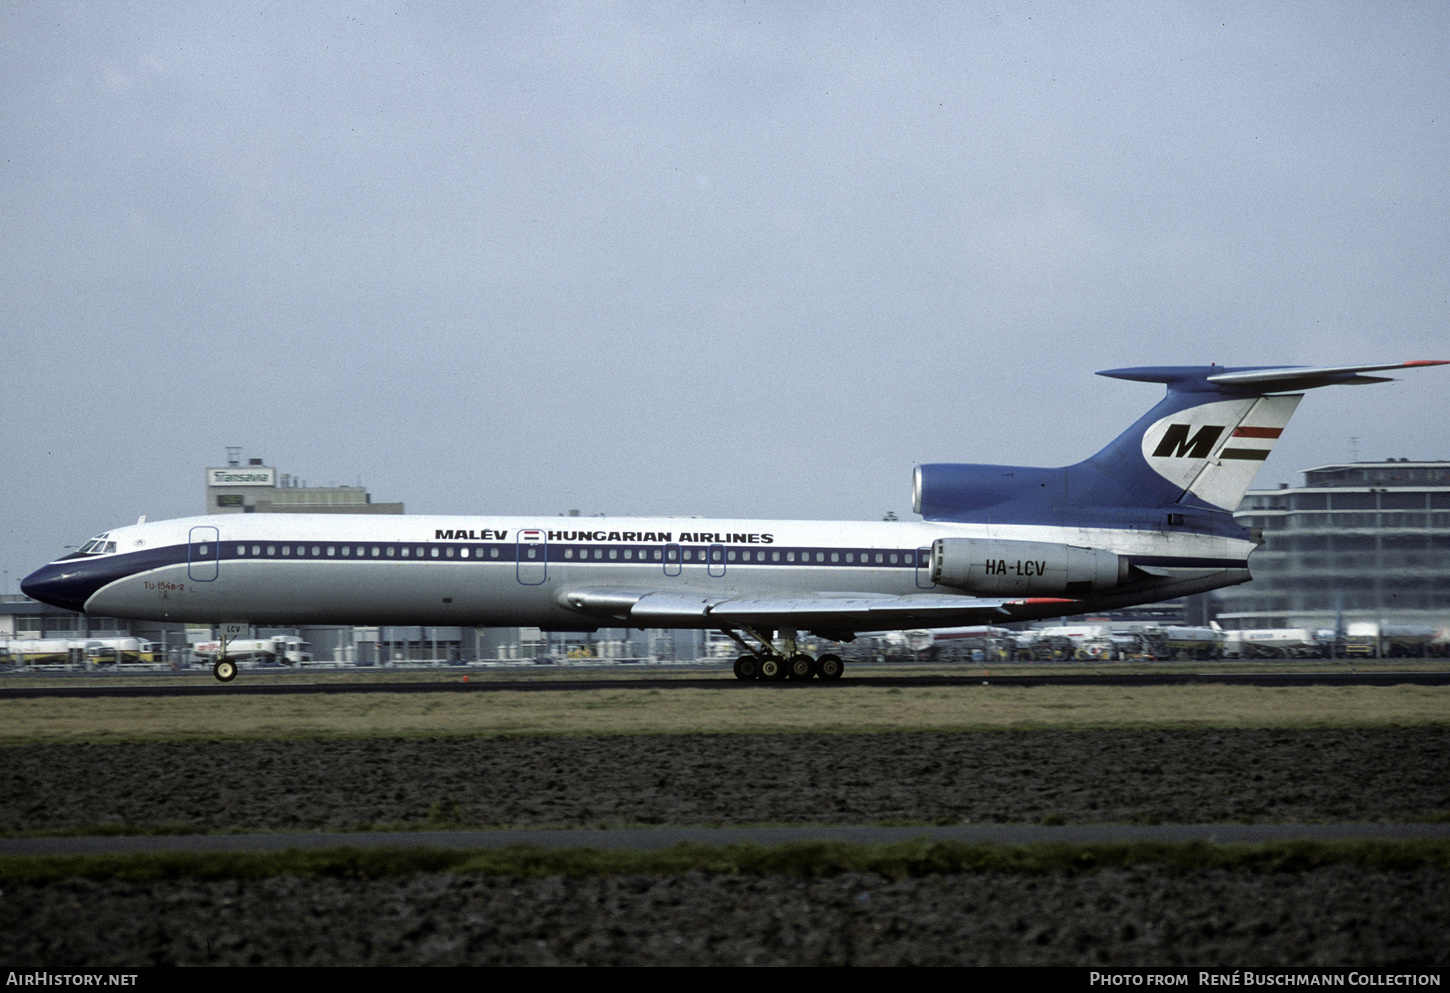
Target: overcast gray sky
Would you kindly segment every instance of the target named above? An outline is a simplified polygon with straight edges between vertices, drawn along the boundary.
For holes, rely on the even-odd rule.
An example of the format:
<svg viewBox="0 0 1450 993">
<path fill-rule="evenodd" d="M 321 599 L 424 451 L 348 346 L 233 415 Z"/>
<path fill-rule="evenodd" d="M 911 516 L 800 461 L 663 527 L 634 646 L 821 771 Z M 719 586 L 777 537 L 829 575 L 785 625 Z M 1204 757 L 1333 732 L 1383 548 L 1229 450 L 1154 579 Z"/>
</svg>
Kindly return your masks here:
<svg viewBox="0 0 1450 993">
<path fill-rule="evenodd" d="M 1315 364 L 1449 358 L 1450 7 L 1442 3 L 551 3 L 105 4 L 46 1 L 0 7 L 0 331 L 7 370 L 1 559 L 12 592 L 23 574 L 109 526 L 201 512 L 204 466 L 224 464 L 228 444 L 315 484 L 359 482 L 413 513 L 629 513 L 865 519 L 910 512 L 910 468 L 923 460 L 1062 465 L 1091 454 L 1161 396 L 1161 387 L 1094 378 L 1094 370 L 1141 364 Z M 1311 393 L 1258 481 L 1298 481 L 1298 469 L 1351 457 L 1450 458 L 1444 405 L 1450 373 L 1426 369 L 1392 384 Z"/>
</svg>

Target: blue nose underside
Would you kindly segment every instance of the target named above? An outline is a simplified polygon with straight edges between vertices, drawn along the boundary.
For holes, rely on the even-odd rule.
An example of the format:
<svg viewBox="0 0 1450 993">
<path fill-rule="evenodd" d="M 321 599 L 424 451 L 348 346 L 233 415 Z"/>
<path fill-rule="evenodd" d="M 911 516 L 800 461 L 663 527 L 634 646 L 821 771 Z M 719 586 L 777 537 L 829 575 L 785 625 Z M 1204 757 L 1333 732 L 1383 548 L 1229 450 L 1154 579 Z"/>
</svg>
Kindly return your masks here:
<svg viewBox="0 0 1450 993">
<path fill-rule="evenodd" d="M 86 600 L 107 580 L 96 575 L 97 570 L 80 560 L 68 560 L 46 565 L 21 581 L 21 592 L 35 600 L 71 611 L 83 612 Z"/>
</svg>

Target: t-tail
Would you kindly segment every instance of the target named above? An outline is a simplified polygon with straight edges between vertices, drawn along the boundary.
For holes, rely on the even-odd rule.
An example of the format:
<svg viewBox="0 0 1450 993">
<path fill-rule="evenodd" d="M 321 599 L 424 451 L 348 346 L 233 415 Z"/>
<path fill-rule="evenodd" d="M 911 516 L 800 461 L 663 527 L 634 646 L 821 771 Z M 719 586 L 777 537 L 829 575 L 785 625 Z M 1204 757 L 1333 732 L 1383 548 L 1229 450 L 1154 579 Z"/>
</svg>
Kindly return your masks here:
<svg viewBox="0 0 1450 993">
<path fill-rule="evenodd" d="M 1211 533 L 1233 533 L 1232 515 L 1308 389 L 1324 386 L 1386 382 L 1390 378 L 1369 373 L 1450 363 L 1439 361 L 1416 361 L 1403 363 L 1338 367 L 1139 367 L 1099 372 L 1108 377 L 1167 385 L 1167 395 L 1125 432 L 1092 457 L 1069 467 L 1049 468 L 959 464 L 919 465 L 915 479 L 915 510 L 927 520 L 995 524 L 1035 524 L 1089 527 L 1177 527 Z"/>
</svg>

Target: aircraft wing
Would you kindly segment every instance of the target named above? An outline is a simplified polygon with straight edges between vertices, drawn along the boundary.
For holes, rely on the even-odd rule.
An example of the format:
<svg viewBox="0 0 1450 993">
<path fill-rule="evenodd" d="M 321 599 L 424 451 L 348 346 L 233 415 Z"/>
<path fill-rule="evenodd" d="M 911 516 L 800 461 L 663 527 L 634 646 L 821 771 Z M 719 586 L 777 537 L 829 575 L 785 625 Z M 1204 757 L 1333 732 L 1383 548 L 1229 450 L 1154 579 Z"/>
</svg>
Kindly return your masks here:
<svg viewBox="0 0 1450 993">
<path fill-rule="evenodd" d="M 630 627 L 674 626 L 684 621 L 695 627 L 786 627 L 836 633 L 916 627 L 956 626 L 1011 619 L 1010 605 L 1045 602 L 1039 599 L 1001 599 L 930 593 L 898 596 L 869 593 L 786 591 L 760 595 L 674 591 L 644 588 L 596 587 L 569 589 L 560 595 L 560 602 L 577 611 Z"/>
</svg>

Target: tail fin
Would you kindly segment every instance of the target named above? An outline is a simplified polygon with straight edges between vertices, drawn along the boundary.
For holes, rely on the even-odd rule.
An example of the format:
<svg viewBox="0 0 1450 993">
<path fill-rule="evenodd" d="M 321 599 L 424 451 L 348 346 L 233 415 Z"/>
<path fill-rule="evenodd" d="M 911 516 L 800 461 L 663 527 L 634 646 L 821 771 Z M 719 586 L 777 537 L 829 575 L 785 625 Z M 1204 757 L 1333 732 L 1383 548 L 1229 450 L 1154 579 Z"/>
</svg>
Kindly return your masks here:
<svg viewBox="0 0 1450 993">
<path fill-rule="evenodd" d="M 1161 418 L 1142 437 L 1142 456 L 1152 470 L 1181 490 L 1174 503 L 1183 503 L 1191 496 L 1221 509 L 1234 510 L 1253 481 L 1272 448 L 1295 411 L 1304 394 L 1286 394 L 1208 403 Z"/>
<path fill-rule="evenodd" d="M 1119 477 L 1137 497 L 1129 505 L 1164 508 L 1172 505 L 1234 512 L 1307 390 L 1328 385 L 1386 382 L 1389 378 L 1364 373 L 1445 363 L 1411 362 L 1388 365 L 1317 368 L 1297 367 L 1283 368 L 1165 367 L 1110 370 L 1098 374 L 1128 380 L 1165 383 L 1167 396 L 1132 428 L 1083 465 Z"/>
<path fill-rule="evenodd" d="M 1389 378 L 1365 373 L 1450 363 L 1435 360 L 1394 364 L 1320 368 L 1296 367 L 1147 367 L 1111 370 L 1098 374 L 1115 378 L 1166 384 L 1168 395 L 1131 427 L 1089 460 L 1060 469 L 965 465 L 923 465 L 916 470 L 916 510 L 929 520 L 1012 523 L 1122 524 L 1161 519 L 1163 512 L 1184 511 L 1230 513 L 1235 510 L 1307 390 L 1330 385 L 1384 382 Z"/>
</svg>

